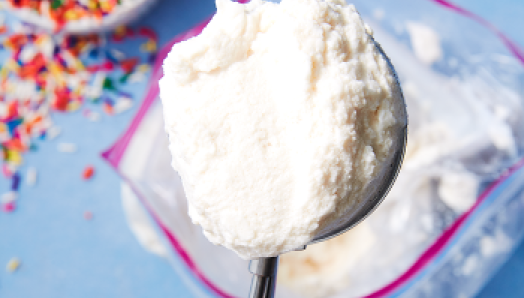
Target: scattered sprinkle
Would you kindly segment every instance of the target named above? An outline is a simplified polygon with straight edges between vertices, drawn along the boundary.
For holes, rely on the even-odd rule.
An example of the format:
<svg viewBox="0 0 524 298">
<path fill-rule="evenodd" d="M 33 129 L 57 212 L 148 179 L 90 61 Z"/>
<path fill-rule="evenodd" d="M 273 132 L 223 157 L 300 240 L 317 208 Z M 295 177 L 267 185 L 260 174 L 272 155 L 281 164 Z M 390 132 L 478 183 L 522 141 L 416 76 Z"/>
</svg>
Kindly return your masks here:
<svg viewBox="0 0 524 298">
<path fill-rule="evenodd" d="M 95 171 L 93 166 L 89 165 L 84 170 L 82 174 L 82 178 L 85 180 L 88 180 L 92 178 L 94 174 Z"/>
<path fill-rule="evenodd" d="M 87 220 L 92 220 L 93 216 L 93 213 L 89 211 L 85 211 L 84 214 L 84 219 Z"/>
<path fill-rule="evenodd" d="M 12 273 L 19 269 L 19 268 L 21 265 L 21 261 L 17 258 L 13 258 L 7 263 L 6 267 L 6 271 L 9 273 Z"/>
<path fill-rule="evenodd" d="M 99 113 L 89 110 L 84 110 L 83 114 L 89 121 L 96 122 L 100 121 L 101 117 Z"/>
<path fill-rule="evenodd" d="M 113 41 L 123 42 L 129 39 L 138 39 L 148 53 L 139 54 L 138 49 L 134 50 L 136 56 L 111 48 L 107 37 L 103 34 L 74 35 L 60 34 L 51 35 L 38 32 L 33 25 L 15 21 L 5 22 L 4 12 L 0 12 L 0 62 L 0 151 L 2 158 L 1 171 L 11 190 L 2 196 L 1 211 L 10 212 L 15 211 L 19 187 L 23 184 L 34 186 L 37 181 L 37 170 L 30 166 L 25 173 L 20 169 L 24 162 L 25 153 L 38 151 L 40 146 L 39 141 L 52 140 L 60 137 L 62 129 L 53 122 L 52 113 L 70 113 L 82 109 L 82 115 L 92 122 L 100 121 L 104 114 L 88 110 L 85 104 L 98 104 L 107 115 L 115 115 L 130 109 L 134 102 L 132 95 L 124 92 L 126 85 L 146 80 L 151 69 L 151 58 L 156 55 L 158 44 L 157 33 L 146 27 L 133 28 L 126 26 L 119 26 L 113 33 L 106 35 Z M 16 8 L 26 9 L 31 7 L 37 12 L 47 12 L 50 6 L 55 6 L 52 18 L 57 21 L 58 27 L 62 26 L 64 22 L 81 18 L 95 12 L 103 17 L 110 13 L 121 0 L 0 0 L 0 7 L 4 2 Z M 76 144 L 62 142 L 56 145 L 59 152 L 75 153 L 78 149 Z"/>
<path fill-rule="evenodd" d="M 17 199 L 17 192 L 13 191 L 8 191 L 10 192 L 7 192 L 2 195 L 0 201 L 1 199 L 2 204 L 7 204 L 13 202 Z"/>
<path fill-rule="evenodd" d="M 133 106 L 133 101 L 130 99 L 126 97 L 123 97 L 119 99 L 114 106 L 113 109 L 115 114 L 121 113 L 129 109 Z"/>
<path fill-rule="evenodd" d="M 140 50 L 143 52 L 149 53 L 156 52 L 157 50 L 157 46 L 156 42 L 150 40 L 140 46 Z"/>
<path fill-rule="evenodd" d="M 101 117 L 99 113 L 95 112 L 93 112 L 88 115 L 88 119 L 93 122 L 97 122 L 100 121 Z"/>
<path fill-rule="evenodd" d="M 52 127 L 48 129 L 46 133 L 47 139 L 52 140 L 59 136 L 61 133 L 61 128 L 57 126 L 52 126 Z"/>
<path fill-rule="evenodd" d="M 32 186 L 36 185 L 37 179 L 37 172 L 36 168 L 32 167 L 29 167 L 27 170 L 26 177 L 27 185 L 32 187 Z"/>
<path fill-rule="evenodd" d="M 15 201 L 10 201 L 12 202 L 9 202 L 2 204 L 2 211 L 9 213 L 15 211 L 16 207 Z"/>
<path fill-rule="evenodd" d="M 124 73 L 128 74 L 132 72 L 138 64 L 139 63 L 139 59 L 135 57 L 133 58 L 131 58 L 123 60 L 120 63 L 120 65 Z"/>
<path fill-rule="evenodd" d="M 7 178 L 11 178 L 13 175 L 14 170 L 13 169 L 14 166 L 11 164 L 3 164 L 2 167 L 2 171 L 3 175 Z"/>
<path fill-rule="evenodd" d="M 58 151 L 64 153 L 75 153 L 78 149 L 77 150 L 77 145 L 73 143 L 59 143 L 57 149 L 58 147 Z"/>
<path fill-rule="evenodd" d="M 146 76 L 144 73 L 140 72 L 136 72 L 132 74 L 128 77 L 128 82 L 131 83 L 136 83 L 140 82 L 145 81 L 147 77 Z"/>
<path fill-rule="evenodd" d="M 20 185 L 21 177 L 19 173 L 14 173 L 16 174 L 13 174 L 11 186 L 11 190 L 14 192 L 18 191 L 18 189 Z"/>
<path fill-rule="evenodd" d="M 121 60 L 126 58 L 126 55 L 122 52 L 118 50 L 114 49 L 111 49 L 110 52 L 114 58 L 115 57 L 117 60 Z"/>
<path fill-rule="evenodd" d="M 144 73 L 148 72 L 151 68 L 152 67 L 148 64 L 142 64 L 138 66 L 138 71 Z"/>
<path fill-rule="evenodd" d="M 110 78 L 105 78 L 104 82 L 103 83 L 103 89 L 106 90 L 115 91 L 116 89 L 115 84 L 114 84 L 112 79 Z"/>
<path fill-rule="evenodd" d="M 113 106 L 111 102 L 107 102 L 107 101 L 103 103 L 102 106 L 103 111 L 108 115 L 113 115 L 114 113 L 114 111 Z"/>
<path fill-rule="evenodd" d="M 114 11 L 121 2 L 120 0 L 37 0 L 25 1 L 17 0 L 7 0 L 8 4 L 13 8 L 30 10 L 43 16 L 47 17 L 54 22 L 56 31 L 58 31 L 64 27 L 69 21 L 76 21 L 84 19 L 94 19 L 100 22 Z"/>
</svg>

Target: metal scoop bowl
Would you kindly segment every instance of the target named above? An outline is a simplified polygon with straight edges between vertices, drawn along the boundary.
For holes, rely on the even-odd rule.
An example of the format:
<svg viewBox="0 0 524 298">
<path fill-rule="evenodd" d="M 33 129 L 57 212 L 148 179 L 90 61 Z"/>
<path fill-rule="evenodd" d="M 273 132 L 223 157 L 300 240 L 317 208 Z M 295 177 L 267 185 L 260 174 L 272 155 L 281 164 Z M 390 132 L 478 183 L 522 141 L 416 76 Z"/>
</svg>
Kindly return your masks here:
<svg viewBox="0 0 524 298">
<path fill-rule="evenodd" d="M 403 112 L 406 125 L 399 130 L 397 147 L 391 158 L 391 162 L 380 184 L 375 188 L 371 190 L 373 192 L 360 208 L 356 211 L 350 219 L 340 227 L 316 237 L 306 245 L 308 245 L 327 240 L 337 236 L 353 228 L 371 214 L 380 204 L 385 198 L 396 179 L 402 163 L 407 142 L 407 113 L 403 96 L 401 96 L 403 103 L 404 110 Z M 255 259 L 250 261 L 249 268 L 250 273 L 253 274 L 250 291 L 249 298 L 274 298 L 279 255 L 275 257 L 267 257 Z M 376 43 L 379 50 L 386 59 L 390 67 L 393 71 L 398 85 L 398 78 L 390 61 L 383 51 L 380 46 Z M 295 249 L 298 250 L 304 250 L 306 246 Z"/>
</svg>

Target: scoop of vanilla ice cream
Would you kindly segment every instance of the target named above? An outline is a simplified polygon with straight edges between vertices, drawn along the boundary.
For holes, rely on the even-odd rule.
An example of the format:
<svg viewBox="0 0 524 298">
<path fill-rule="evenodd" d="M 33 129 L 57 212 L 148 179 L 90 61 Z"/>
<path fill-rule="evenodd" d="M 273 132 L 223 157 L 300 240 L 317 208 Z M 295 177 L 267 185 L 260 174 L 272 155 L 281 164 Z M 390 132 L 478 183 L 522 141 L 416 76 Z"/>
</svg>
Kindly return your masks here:
<svg viewBox="0 0 524 298">
<path fill-rule="evenodd" d="M 225 0 L 217 0 L 217 14 L 199 36 L 175 45 L 164 62 L 164 75 L 160 83 L 166 130 L 169 135 L 174 167 L 182 178 L 189 205 L 189 213 L 194 223 L 201 225 L 206 236 L 211 242 L 225 246 L 244 258 L 274 256 L 306 244 L 314 238 L 346 222 L 349 215 L 364 201 L 386 171 L 405 125 L 405 107 L 393 68 L 372 37 L 371 29 L 363 22 L 354 7 L 341 1 L 301 0 L 285 0 L 278 4 L 260 1 L 240 4 Z"/>
</svg>

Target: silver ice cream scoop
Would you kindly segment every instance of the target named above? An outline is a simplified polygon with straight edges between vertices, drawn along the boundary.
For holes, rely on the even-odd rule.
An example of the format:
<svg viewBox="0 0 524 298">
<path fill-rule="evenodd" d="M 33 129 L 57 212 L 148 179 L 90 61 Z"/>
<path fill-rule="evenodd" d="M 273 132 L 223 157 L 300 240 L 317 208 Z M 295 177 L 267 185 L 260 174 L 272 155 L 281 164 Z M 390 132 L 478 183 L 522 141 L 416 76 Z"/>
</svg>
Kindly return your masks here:
<svg viewBox="0 0 524 298">
<path fill-rule="evenodd" d="M 403 96 L 401 96 L 402 104 L 404 108 L 403 114 L 406 125 L 400 129 L 398 136 L 399 140 L 392 156 L 391 161 L 381 182 L 376 188 L 372 189 L 369 198 L 353 215 L 347 222 L 340 227 L 316 237 L 308 245 L 327 240 L 337 236 L 351 229 L 372 213 L 384 199 L 395 181 L 402 164 L 404 154 L 407 143 L 407 127 L 408 119 Z M 249 271 L 253 274 L 250 291 L 249 298 L 273 298 L 275 290 L 279 256 L 274 257 L 267 257 L 251 260 L 249 264 Z M 390 61 L 381 48 L 380 45 L 376 44 L 381 53 L 386 59 L 390 67 L 393 71 L 398 85 L 398 78 Z M 306 246 L 295 249 L 297 250 L 304 250 Z"/>
</svg>

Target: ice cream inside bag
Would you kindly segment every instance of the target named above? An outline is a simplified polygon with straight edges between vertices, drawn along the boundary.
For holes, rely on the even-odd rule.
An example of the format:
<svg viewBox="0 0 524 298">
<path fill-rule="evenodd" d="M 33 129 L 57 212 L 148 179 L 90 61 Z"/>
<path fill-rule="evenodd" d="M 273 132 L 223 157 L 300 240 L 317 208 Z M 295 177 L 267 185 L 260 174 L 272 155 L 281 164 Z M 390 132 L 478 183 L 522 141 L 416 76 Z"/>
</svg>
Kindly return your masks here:
<svg viewBox="0 0 524 298">
<path fill-rule="evenodd" d="M 524 76 L 520 63 L 495 36 L 473 22 L 446 10 L 440 9 L 429 1 L 404 0 L 394 6 L 384 1 L 360 1 L 354 4 L 374 30 L 374 35 L 394 64 L 402 84 L 410 116 L 410 132 L 405 164 L 397 182 L 383 205 L 361 226 L 347 235 L 351 241 L 331 248 L 330 254 L 335 255 L 329 278 L 319 279 L 321 268 L 307 276 L 291 272 L 304 262 L 299 255 L 282 260 L 279 297 L 381 297 L 385 295 L 413 297 L 425 292 L 430 297 L 472 296 L 498 264 L 505 259 L 524 230 L 512 225 L 518 221 L 504 208 L 511 205 L 513 212 L 522 211 L 524 206 L 510 203 L 522 196 L 523 189 L 515 186 L 524 182 L 524 174 L 518 161 L 523 149 L 523 101 L 518 86 Z M 247 264 L 227 249 L 210 244 L 187 216 L 187 207 L 180 179 L 172 169 L 156 82 L 161 75 L 161 59 L 171 47 L 167 45 L 160 54 L 148 93 L 140 110 L 127 132 L 104 156 L 124 178 L 123 201 L 133 229 L 143 244 L 154 252 L 168 257 L 181 276 L 193 290 L 196 297 L 244 297 L 248 291 L 249 279 Z M 204 23 L 173 41 L 178 42 L 200 33 Z M 329 259 L 312 257 L 306 262 L 319 262 L 320 266 L 329 264 Z M 450 25 L 441 25 L 444 20 L 462 28 L 459 32 Z M 518 164 L 508 172 L 501 172 L 513 164 Z M 445 270 L 453 272 L 440 279 Z M 498 222 L 499 214 L 504 214 L 505 219 Z M 321 250 L 313 247 L 307 253 Z M 294 287 L 304 291 L 289 291 Z"/>
</svg>

